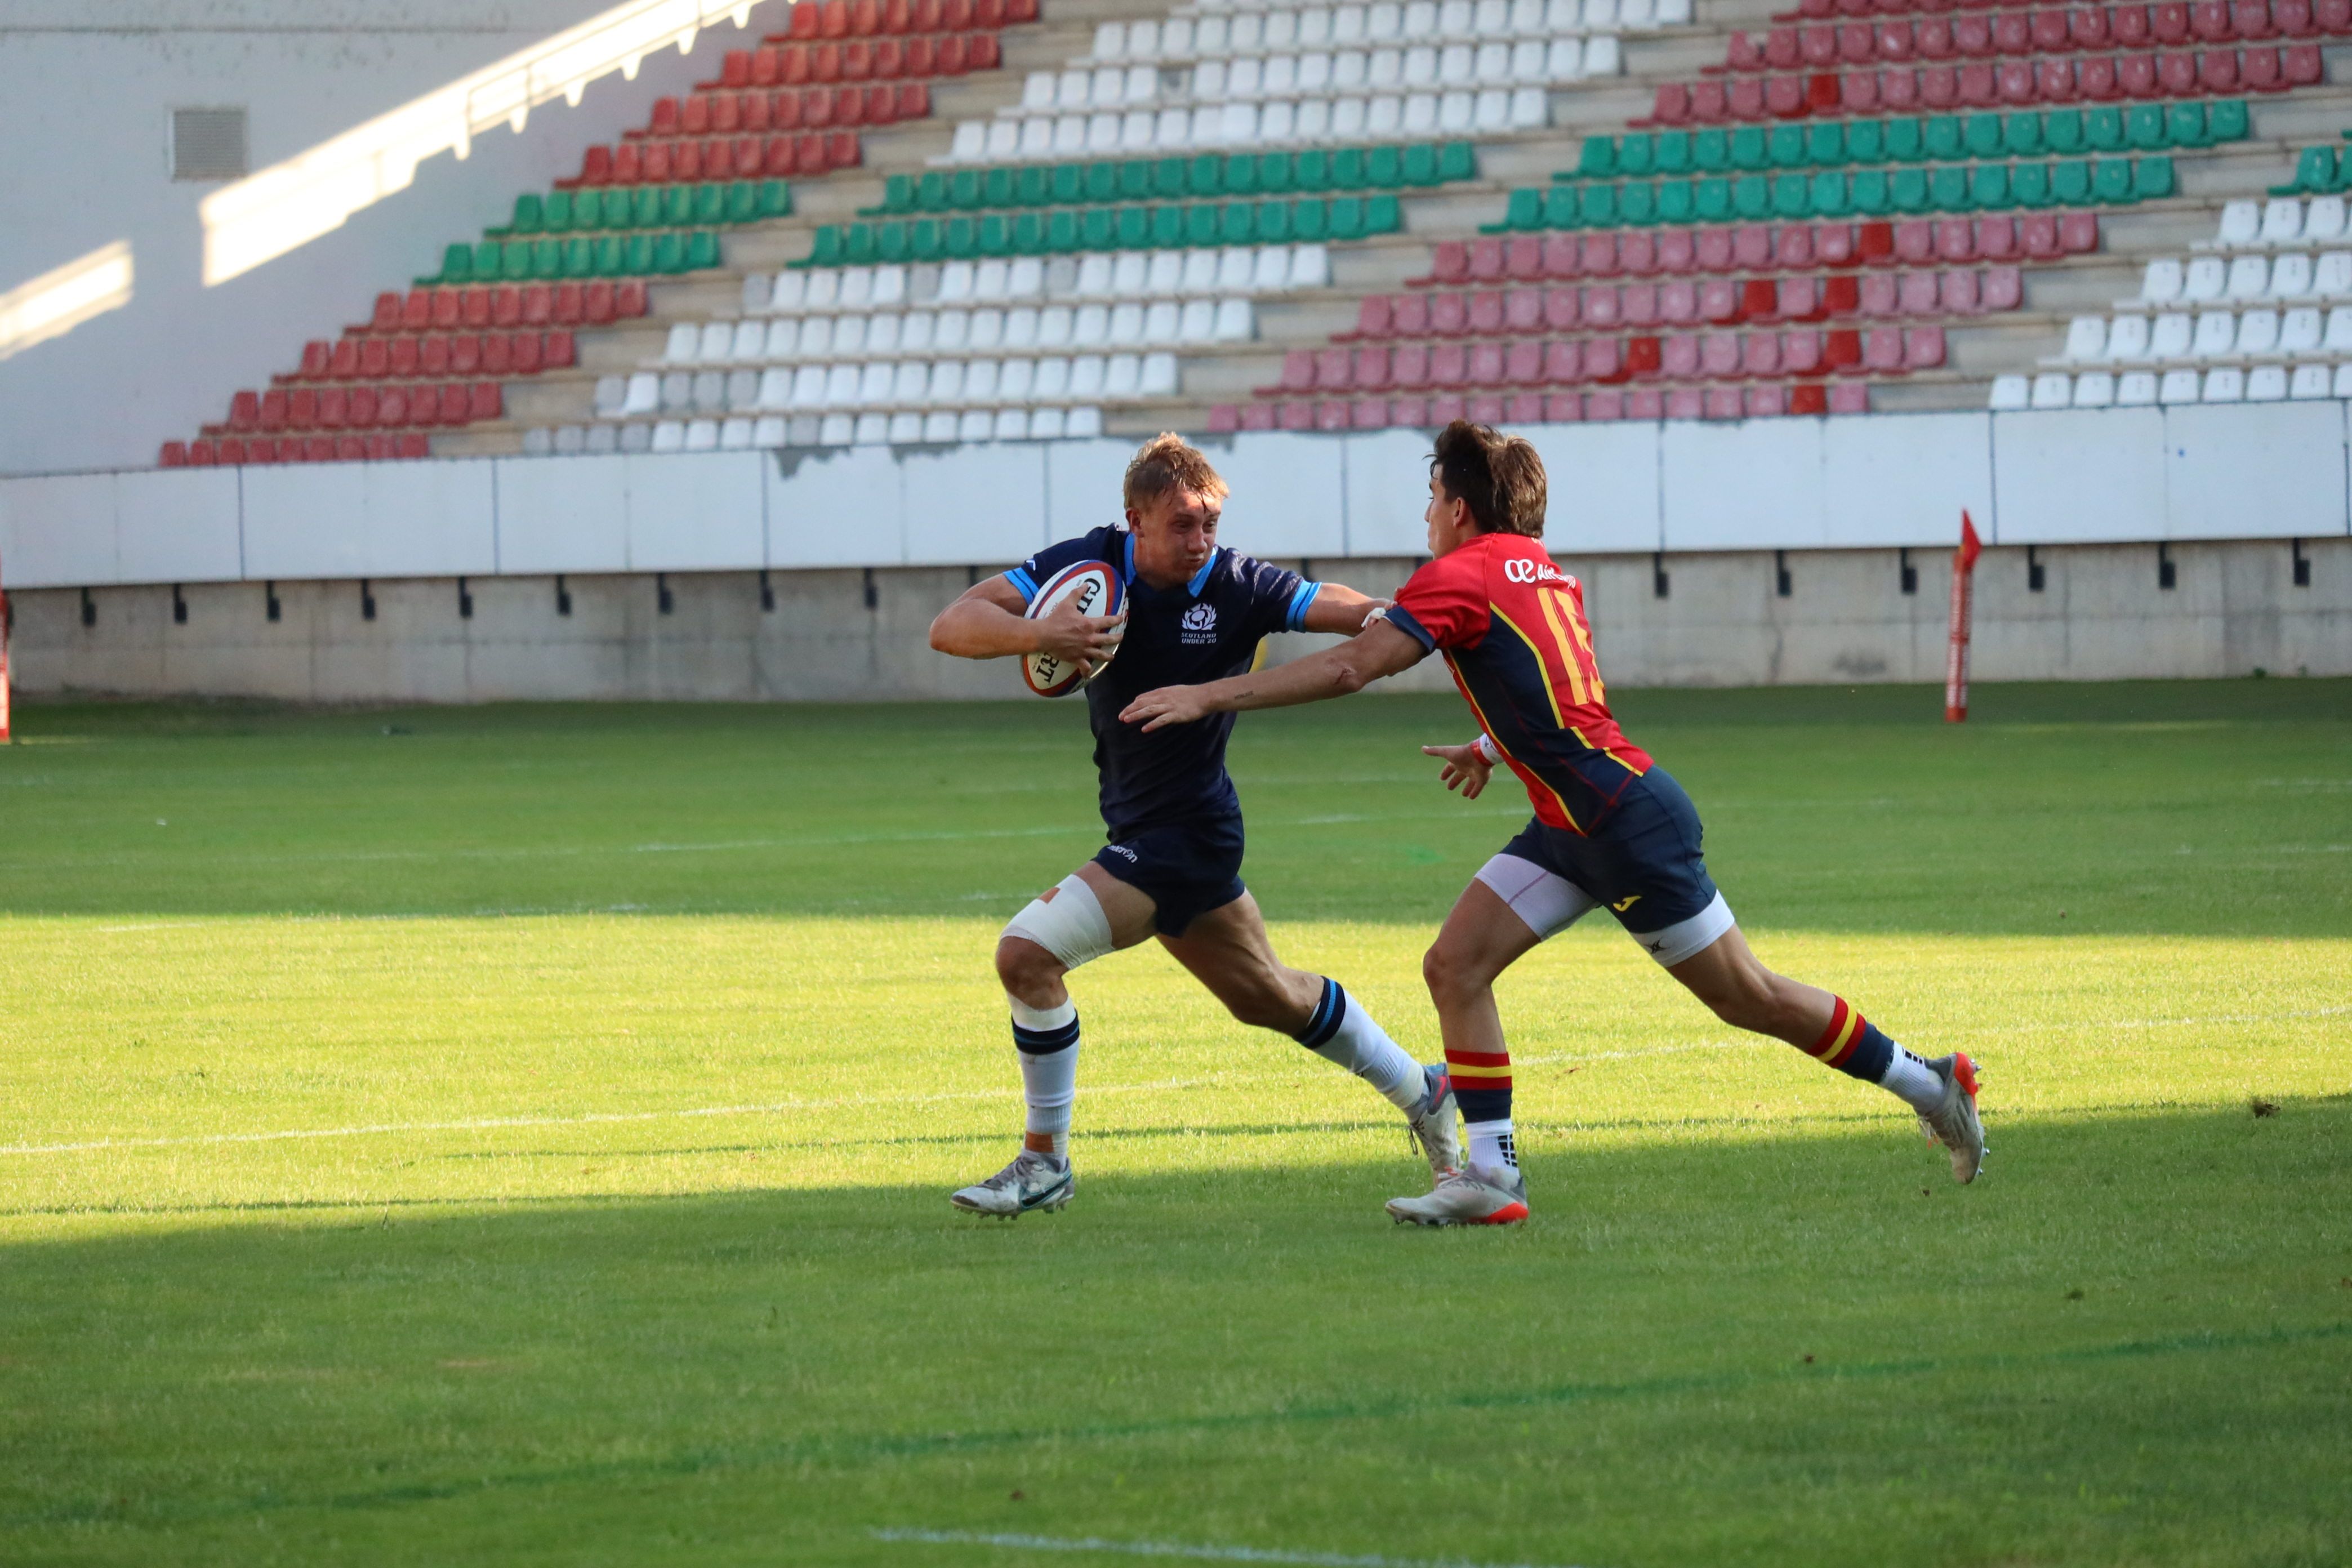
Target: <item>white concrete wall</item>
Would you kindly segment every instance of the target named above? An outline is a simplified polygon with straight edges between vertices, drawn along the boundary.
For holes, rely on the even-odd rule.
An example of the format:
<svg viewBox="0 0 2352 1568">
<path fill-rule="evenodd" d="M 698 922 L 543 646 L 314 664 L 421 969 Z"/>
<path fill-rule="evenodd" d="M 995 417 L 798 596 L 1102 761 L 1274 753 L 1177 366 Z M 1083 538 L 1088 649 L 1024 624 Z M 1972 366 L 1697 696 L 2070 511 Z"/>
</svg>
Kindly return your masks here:
<svg viewBox="0 0 2352 1568">
<path fill-rule="evenodd" d="M 13 586 L 1003 563 L 1118 515 L 1118 481 L 1132 444 L 1108 440 L 960 447 L 272 467 L 0 479 L 0 569 Z M 1538 427 L 1529 432 L 1550 473 L 1549 543 L 1560 553 L 1950 546 L 1965 509 L 1990 544 L 2345 536 L 2352 528 L 2346 461 L 2347 404 L 2328 402 L 2091 413 L 1890 416 L 1849 419 Z M 1409 555 L 1423 550 L 1426 435 L 1388 431 L 1366 436 L 1245 435 L 1206 442 L 1234 488 L 1223 535 L 1237 546 L 1265 556 L 1323 559 Z"/>
<path fill-rule="evenodd" d="M 226 417 L 229 395 L 297 365 L 303 342 L 366 318 L 375 294 L 436 269 L 443 247 L 509 216 L 514 195 L 576 171 L 582 147 L 644 121 L 655 98 L 713 73 L 722 51 L 778 25 L 783 0 L 757 4 L 748 35 L 725 26 L 703 34 L 690 60 L 669 49 L 646 60 L 634 83 L 613 74 L 589 85 L 578 109 L 558 100 L 536 110 L 520 135 L 501 128 L 477 140 L 467 159 L 433 158 L 409 188 L 360 213 L 342 227 L 246 275 L 210 289 L 202 284 L 199 202 L 219 186 L 169 180 L 169 117 L 173 107 L 246 107 L 251 168 L 260 170 L 606 9 L 612 0 L 412 0 L 397 6 L 364 0 L 0 0 L 0 114 L 6 125 L 0 192 L 0 292 L 118 240 L 131 244 L 136 281 L 131 303 L 0 363 L 0 475 L 152 467 L 160 444 Z"/>
</svg>

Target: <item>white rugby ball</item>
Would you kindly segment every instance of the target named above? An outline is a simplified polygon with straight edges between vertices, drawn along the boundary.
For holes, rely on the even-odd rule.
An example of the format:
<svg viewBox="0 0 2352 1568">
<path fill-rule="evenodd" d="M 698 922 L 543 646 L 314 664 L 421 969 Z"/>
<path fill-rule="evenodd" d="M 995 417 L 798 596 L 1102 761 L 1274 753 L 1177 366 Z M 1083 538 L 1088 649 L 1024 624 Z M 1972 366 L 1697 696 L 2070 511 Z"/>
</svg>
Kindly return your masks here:
<svg viewBox="0 0 2352 1568">
<path fill-rule="evenodd" d="M 1025 613 L 1029 619 L 1043 619 L 1067 605 L 1087 616 L 1117 616 L 1124 602 L 1123 585 L 1117 571 L 1107 563 L 1088 560 L 1068 565 L 1046 579 L 1031 600 Z M 1078 663 L 1042 651 L 1024 656 L 1021 673 L 1032 692 L 1044 697 L 1060 697 L 1078 689 L 1108 665 L 1108 656 L 1086 673 Z"/>
</svg>

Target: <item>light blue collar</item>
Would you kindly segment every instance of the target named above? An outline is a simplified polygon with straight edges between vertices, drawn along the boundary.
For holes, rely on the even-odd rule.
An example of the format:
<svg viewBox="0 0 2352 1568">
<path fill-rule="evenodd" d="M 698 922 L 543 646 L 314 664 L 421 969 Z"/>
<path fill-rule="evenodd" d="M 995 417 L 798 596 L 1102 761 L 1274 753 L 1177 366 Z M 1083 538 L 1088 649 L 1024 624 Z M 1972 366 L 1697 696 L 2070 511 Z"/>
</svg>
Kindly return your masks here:
<svg viewBox="0 0 2352 1568">
<path fill-rule="evenodd" d="M 1187 582 L 1186 590 L 1192 597 L 1198 598 L 1223 552 L 1223 546 L 1213 549 L 1208 562 Z M 1136 580 L 1135 555 L 1135 539 L 1131 531 L 1125 533 L 1124 563 L 1122 570 L 1124 585 L 1131 587 Z"/>
</svg>

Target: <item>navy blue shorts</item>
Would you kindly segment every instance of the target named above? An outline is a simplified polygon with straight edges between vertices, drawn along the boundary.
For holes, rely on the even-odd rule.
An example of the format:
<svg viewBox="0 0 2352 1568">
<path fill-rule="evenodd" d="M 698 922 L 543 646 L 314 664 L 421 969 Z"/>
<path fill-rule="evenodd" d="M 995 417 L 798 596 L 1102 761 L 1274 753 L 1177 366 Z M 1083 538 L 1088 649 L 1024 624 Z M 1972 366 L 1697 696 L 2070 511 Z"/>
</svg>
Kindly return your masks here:
<svg viewBox="0 0 2352 1568">
<path fill-rule="evenodd" d="M 1665 966 L 1680 963 L 1713 943 L 1734 923 L 1728 907 L 1706 868 L 1702 853 L 1703 827 L 1690 798 L 1670 774 L 1656 767 L 1627 785 L 1617 805 L 1595 832 L 1586 836 L 1532 821 L 1477 875 L 1523 918 L 1539 938 L 1556 934 L 1597 905 L 1606 906 L 1643 947 Z"/>
<path fill-rule="evenodd" d="M 1155 900 L 1155 927 L 1166 936 L 1181 936 L 1194 919 L 1239 899 L 1247 891 L 1238 873 L 1244 855 L 1243 821 L 1236 816 L 1143 829 L 1108 845 L 1095 857 L 1095 863 L 1118 879 L 1145 893 Z"/>
</svg>

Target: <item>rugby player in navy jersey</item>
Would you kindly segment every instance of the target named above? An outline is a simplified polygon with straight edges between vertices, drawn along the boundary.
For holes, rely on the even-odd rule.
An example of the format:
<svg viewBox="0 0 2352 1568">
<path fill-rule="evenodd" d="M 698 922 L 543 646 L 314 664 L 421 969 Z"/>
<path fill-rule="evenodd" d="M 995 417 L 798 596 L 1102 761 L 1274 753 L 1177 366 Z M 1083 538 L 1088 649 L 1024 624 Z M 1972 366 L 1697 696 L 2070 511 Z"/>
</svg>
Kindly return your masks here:
<svg viewBox="0 0 2352 1568">
<path fill-rule="evenodd" d="M 1119 722 L 1118 712 L 1142 691 L 1220 679 L 1249 668 L 1262 638 L 1278 631 L 1356 634 L 1385 603 L 1335 584 L 1318 584 L 1216 544 L 1226 486 L 1202 452 L 1165 434 L 1140 447 L 1124 476 L 1125 527 L 1107 526 L 1042 551 L 1015 569 L 975 585 L 935 619 L 930 646 L 959 658 L 994 658 L 1046 651 L 1092 668 L 1118 655 L 1087 689 L 1107 847 L 1015 915 L 1001 934 L 994 963 L 1008 997 L 1026 1106 L 1024 1148 L 1001 1173 L 950 1195 L 957 1208 L 1000 1216 L 1064 1206 L 1076 1188 L 1067 1143 L 1078 1057 L 1079 1022 L 1065 977 L 1079 965 L 1154 937 L 1244 1024 L 1281 1031 L 1367 1081 L 1400 1110 L 1439 1178 L 1461 1163 L 1455 1106 L 1446 1074 L 1407 1055 L 1336 981 L 1285 966 L 1273 952 L 1258 907 L 1240 879 L 1244 836 L 1238 797 L 1223 763 L 1232 717 L 1161 731 Z M 1125 583 L 1125 610 L 1119 617 L 1087 617 L 1067 607 L 1033 621 L 1024 614 L 1041 584 L 1073 563 L 1108 562 Z"/>
<path fill-rule="evenodd" d="M 1428 1225 L 1515 1223 L 1529 1214 L 1512 1131 L 1510 1060 L 1491 984 L 1507 965 L 1602 903 L 1664 969 L 1728 1025 L 1780 1038 L 1848 1075 L 1883 1087 L 1914 1109 L 1926 1133 L 1947 1147 L 1957 1180 L 1973 1181 L 1984 1154 L 1973 1065 L 1964 1054 L 1927 1061 L 1904 1049 L 1838 995 L 1770 972 L 1752 952 L 1703 863 L 1699 816 L 1680 785 L 1622 733 L 1608 708 L 1579 582 L 1558 567 L 1541 544 L 1548 486 L 1541 461 L 1528 442 L 1461 421 L 1441 433 L 1432 458 L 1426 519 L 1431 557 L 1359 638 L 1276 669 L 1139 697 L 1120 716 L 1150 732 L 1177 732 L 1247 710 L 1341 697 L 1440 651 L 1481 728 L 1470 744 L 1423 748 L 1442 760 L 1441 782 L 1475 798 L 1500 762 L 1526 785 L 1536 817 L 1475 874 L 1449 915 L 1423 963 L 1470 1146 L 1466 1162 L 1427 1194 L 1391 1201 L 1396 1218 Z"/>
</svg>

